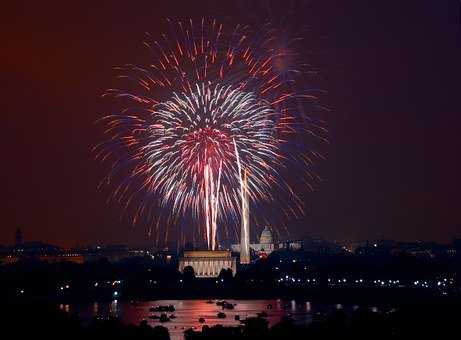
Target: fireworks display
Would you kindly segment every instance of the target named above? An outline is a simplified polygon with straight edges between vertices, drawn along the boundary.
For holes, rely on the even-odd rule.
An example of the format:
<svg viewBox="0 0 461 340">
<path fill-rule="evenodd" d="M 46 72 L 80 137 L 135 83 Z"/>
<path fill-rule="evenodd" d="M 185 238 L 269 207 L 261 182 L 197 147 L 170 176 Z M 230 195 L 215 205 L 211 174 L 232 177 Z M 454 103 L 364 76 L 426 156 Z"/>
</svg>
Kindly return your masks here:
<svg viewBox="0 0 461 340">
<path fill-rule="evenodd" d="M 192 234 L 201 235 L 209 249 L 216 249 L 218 233 L 227 234 L 229 225 L 237 229 L 242 218 L 242 178 L 245 177 L 245 191 L 250 202 L 256 206 L 261 202 L 274 202 L 281 192 L 288 193 L 292 211 L 302 211 L 301 202 L 282 175 L 282 170 L 292 159 L 300 159 L 307 164 L 311 161 L 307 154 L 296 149 L 296 156 L 290 152 L 290 139 L 299 131 L 297 114 L 287 104 L 292 100 L 303 96 L 293 90 L 293 80 L 280 65 L 286 51 L 275 49 L 270 34 L 252 40 L 250 28 L 239 26 L 227 30 L 215 21 L 208 22 L 203 19 L 197 24 L 190 20 L 186 23 L 169 23 L 169 34 L 162 34 L 159 40 L 150 39 L 145 44 L 153 55 L 149 66 L 143 68 L 131 65 L 120 68 L 121 76 L 134 82 L 133 91 L 109 89 L 106 94 L 120 99 L 126 106 L 120 112 L 105 116 L 100 120 L 105 126 L 106 141 L 94 148 L 98 159 L 111 162 L 112 167 L 104 182 L 114 187 L 112 198 L 124 203 L 127 210 L 134 207 L 133 224 L 142 218 L 151 223 L 151 232 L 158 236 L 162 230 L 167 240 L 170 226 L 177 224 L 180 218 L 189 219 L 196 225 Z"/>
</svg>

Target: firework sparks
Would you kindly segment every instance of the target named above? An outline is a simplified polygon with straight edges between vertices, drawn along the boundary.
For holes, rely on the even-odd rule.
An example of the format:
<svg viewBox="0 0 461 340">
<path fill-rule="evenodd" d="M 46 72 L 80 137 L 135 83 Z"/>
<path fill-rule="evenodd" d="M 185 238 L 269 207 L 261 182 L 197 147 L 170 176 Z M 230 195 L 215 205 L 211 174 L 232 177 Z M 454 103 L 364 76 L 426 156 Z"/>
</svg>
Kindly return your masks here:
<svg viewBox="0 0 461 340">
<path fill-rule="evenodd" d="M 153 215 L 153 208 L 171 209 L 171 216 L 192 216 L 195 221 L 205 221 L 199 228 L 210 250 L 217 247 L 218 221 L 237 219 L 241 213 L 241 177 L 244 172 L 248 198 L 251 202 L 272 201 L 278 188 L 288 187 L 278 173 L 286 158 L 282 147 L 288 134 L 293 133 L 293 117 L 280 105 L 294 96 L 293 91 L 284 91 L 284 83 L 277 67 L 279 52 L 262 48 L 256 49 L 247 39 L 247 28 L 237 26 L 228 33 L 215 20 L 208 24 L 203 19 L 197 28 L 193 23 L 173 25 L 171 36 L 162 35 L 162 40 L 146 43 L 154 56 L 154 61 L 148 69 L 129 65 L 121 69 L 140 86 L 141 90 L 132 92 L 108 89 L 107 93 L 132 102 L 123 112 L 102 117 L 109 139 L 95 148 L 98 159 L 112 161 L 112 167 L 106 182 L 118 181 L 113 196 L 124 202 L 126 207 L 136 204 L 134 224 L 141 215 Z"/>
</svg>

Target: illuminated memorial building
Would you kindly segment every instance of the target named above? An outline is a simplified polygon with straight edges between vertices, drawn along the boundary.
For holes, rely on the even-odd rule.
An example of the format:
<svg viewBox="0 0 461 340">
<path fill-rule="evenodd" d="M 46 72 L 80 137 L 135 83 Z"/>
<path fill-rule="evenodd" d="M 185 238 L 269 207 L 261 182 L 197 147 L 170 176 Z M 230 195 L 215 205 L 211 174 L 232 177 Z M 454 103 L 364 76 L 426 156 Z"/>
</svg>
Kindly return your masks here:
<svg viewBox="0 0 461 340">
<path fill-rule="evenodd" d="M 236 271 L 236 258 L 231 256 L 231 252 L 226 250 L 217 250 L 213 251 L 205 250 L 200 251 L 185 251 L 183 257 L 179 261 L 179 269 L 182 273 L 187 266 L 193 267 L 196 277 L 204 278 L 209 277 L 217 277 L 222 269 L 231 269 L 234 275 Z"/>
<path fill-rule="evenodd" d="M 198 250 L 196 251 L 185 251 L 182 258 L 179 261 L 179 271 L 183 272 L 185 268 L 189 266 L 193 268 L 196 277 L 207 278 L 217 277 L 222 269 L 231 269 L 233 274 L 235 275 L 236 269 L 236 258 L 231 256 L 231 250 L 218 250 L 213 251 L 209 250 Z M 270 229 L 266 226 L 262 232 L 259 239 L 259 243 L 253 243 L 248 245 L 248 256 L 250 249 L 260 255 L 267 255 L 276 249 Z M 242 258 L 241 248 L 245 246 L 245 242 L 241 240 L 239 244 L 232 244 L 230 249 L 241 254 L 240 264 L 246 264 L 250 262 L 249 258 Z"/>
</svg>

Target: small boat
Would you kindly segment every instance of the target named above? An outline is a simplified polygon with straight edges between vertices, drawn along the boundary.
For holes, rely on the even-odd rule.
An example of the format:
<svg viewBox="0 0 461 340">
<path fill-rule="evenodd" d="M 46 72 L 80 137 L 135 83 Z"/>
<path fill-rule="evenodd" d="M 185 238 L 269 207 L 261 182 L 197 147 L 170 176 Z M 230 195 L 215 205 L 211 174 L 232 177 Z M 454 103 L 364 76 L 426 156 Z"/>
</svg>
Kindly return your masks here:
<svg viewBox="0 0 461 340">
<path fill-rule="evenodd" d="M 165 306 L 159 305 L 161 306 L 151 307 L 149 310 L 152 312 L 174 312 L 175 310 L 175 309 L 174 305 L 170 305 L 166 306 L 165 304 Z"/>
<path fill-rule="evenodd" d="M 164 313 L 163 312 L 160 316 L 159 321 L 163 323 L 164 322 L 166 322 L 170 321 L 170 318 Z"/>
<path fill-rule="evenodd" d="M 222 312 L 218 312 L 220 313 L 217 313 L 217 317 L 221 319 L 226 318 L 226 314 Z"/>
<path fill-rule="evenodd" d="M 234 319 L 237 321 L 241 320 L 240 319 L 240 317 L 238 314 L 234 316 Z"/>
<path fill-rule="evenodd" d="M 273 308 L 272 304 L 268 304 L 266 308 L 270 310 L 271 309 Z"/>
<path fill-rule="evenodd" d="M 173 319 L 178 318 L 173 314 L 169 315 L 170 320 L 171 319 Z"/>
<path fill-rule="evenodd" d="M 234 305 L 230 303 L 224 302 L 222 306 L 223 309 L 234 309 Z"/>
<path fill-rule="evenodd" d="M 225 306 L 223 305 L 227 303 L 227 302 L 223 300 L 221 301 L 217 301 L 216 304 L 218 306 Z"/>
<path fill-rule="evenodd" d="M 202 317 L 201 317 L 197 320 L 201 323 L 204 323 L 205 321 L 206 320 Z"/>
<path fill-rule="evenodd" d="M 259 313 L 257 313 L 257 316 L 261 318 L 265 318 L 269 316 L 268 315 L 267 312 L 263 311 Z"/>
</svg>

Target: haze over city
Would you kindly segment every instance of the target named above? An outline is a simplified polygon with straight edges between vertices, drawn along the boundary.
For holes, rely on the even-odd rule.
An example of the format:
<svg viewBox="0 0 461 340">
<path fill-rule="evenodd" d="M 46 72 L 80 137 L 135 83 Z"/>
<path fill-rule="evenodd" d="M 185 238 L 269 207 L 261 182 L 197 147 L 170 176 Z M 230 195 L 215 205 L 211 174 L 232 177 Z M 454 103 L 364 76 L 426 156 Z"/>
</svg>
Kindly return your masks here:
<svg viewBox="0 0 461 340">
<path fill-rule="evenodd" d="M 302 52 L 317 71 L 316 85 L 326 90 L 321 103 L 330 109 L 324 116 L 328 126 L 330 144 L 321 147 L 326 159 L 318 164 L 317 172 L 322 179 L 313 192 L 306 195 L 305 217 L 287 222 L 292 237 L 310 236 L 342 241 L 387 238 L 403 240 L 421 239 L 447 242 L 460 235 L 457 193 L 459 188 L 458 132 L 460 124 L 457 82 L 460 76 L 460 31 L 458 2 L 448 1 L 435 7 L 430 1 L 390 2 L 375 3 L 371 9 L 366 1 L 313 1 L 300 5 L 301 11 L 290 11 L 290 5 L 275 22 L 292 22 L 288 28 L 304 37 Z M 15 230 L 20 226 L 28 238 L 69 246 L 77 244 L 114 243 L 144 244 L 151 242 L 142 222 L 133 229 L 128 219 L 120 219 L 118 205 L 106 204 L 108 192 L 97 187 L 105 172 L 90 150 L 102 138 L 93 121 L 111 110 L 111 102 L 100 97 L 104 90 L 114 84 L 114 66 L 130 63 L 143 63 L 146 56 L 142 46 L 144 32 L 159 34 L 159 21 L 166 17 L 223 17 L 227 22 L 257 22 L 241 2 L 216 5 L 205 1 L 200 6 L 176 1 L 153 4 L 144 0 L 131 7 L 121 3 L 102 2 L 89 9 L 83 3 L 73 4 L 54 2 L 25 4 L 17 1 L 6 4 L 2 21 L 3 51 L 0 64 L 3 80 L 2 101 L 7 123 L 1 138 L 4 146 L 2 173 L 3 182 L 1 243 L 10 245 Z M 252 11 L 268 18 L 285 6 L 275 2 L 255 2 Z M 304 28 L 297 33 L 294 26 L 301 22 Z"/>
</svg>

